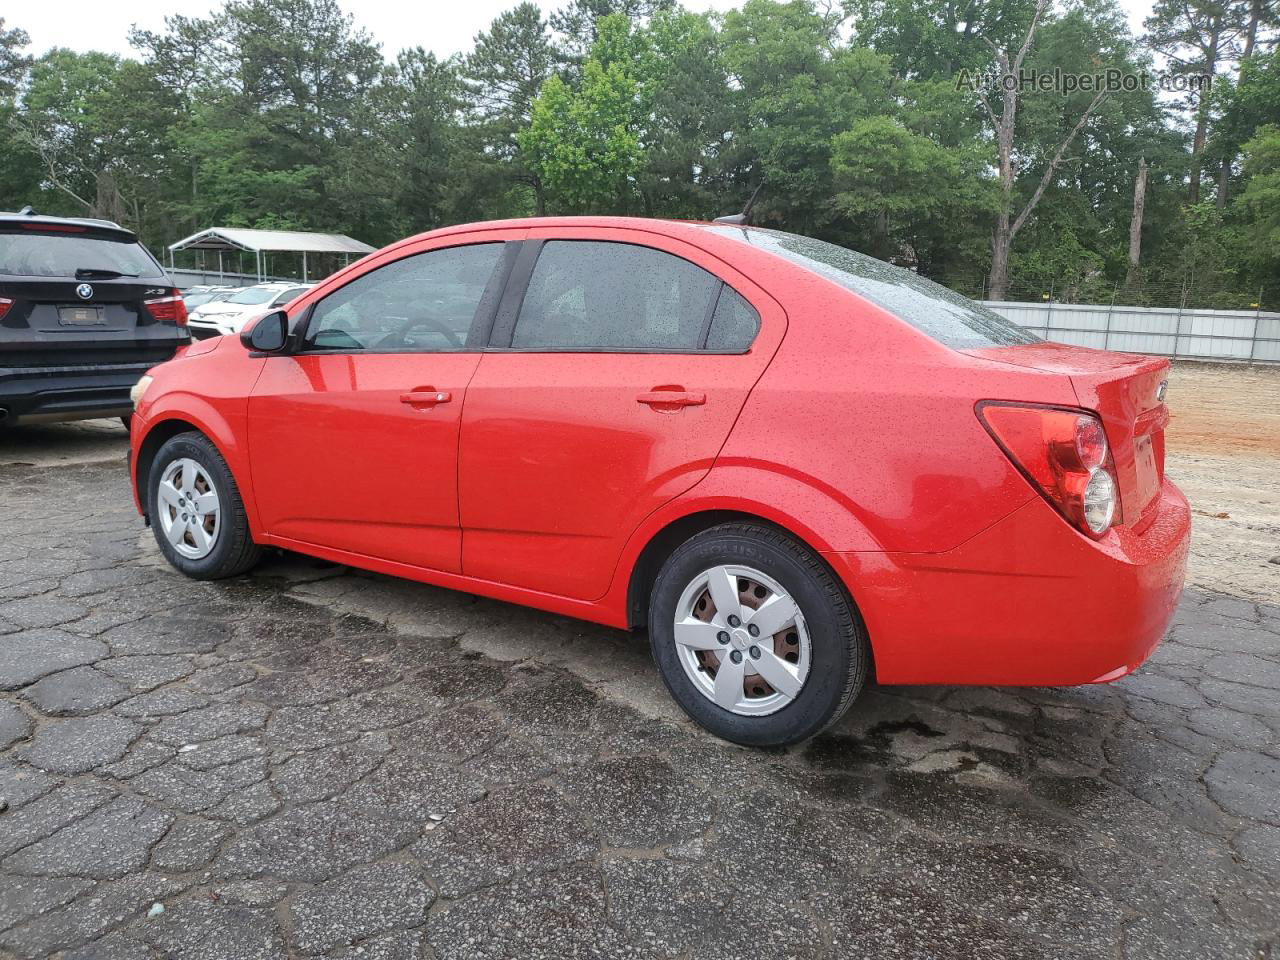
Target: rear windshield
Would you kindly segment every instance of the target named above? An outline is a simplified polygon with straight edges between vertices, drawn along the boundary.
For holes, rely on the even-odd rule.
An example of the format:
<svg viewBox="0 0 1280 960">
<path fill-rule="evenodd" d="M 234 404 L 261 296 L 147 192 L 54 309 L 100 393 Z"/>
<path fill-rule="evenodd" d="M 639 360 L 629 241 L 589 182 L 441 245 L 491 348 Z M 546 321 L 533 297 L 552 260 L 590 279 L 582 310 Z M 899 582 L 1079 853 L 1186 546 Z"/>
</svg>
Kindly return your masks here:
<svg viewBox="0 0 1280 960">
<path fill-rule="evenodd" d="M 136 241 L 97 236 L 23 230 L 11 231 L 0 229 L 0 274 L 25 277 L 60 278 L 75 278 L 78 270 L 115 272 L 125 276 L 165 280 L 165 274 L 148 252 Z"/>
<path fill-rule="evenodd" d="M 266 303 L 272 299 L 280 292 L 278 288 L 272 288 L 250 287 L 227 298 L 227 302 L 240 305 L 254 305 Z"/>
<path fill-rule="evenodd" d="M 780 256 L 830 280 L 879 306 L 944 345 L 956 349 L 1011 345 L 1039 342 L 1040 338 L 989 309 L 913 272 L 830 243 L 774 230 L 717 225 L 706 228 L 720 234 L 737 239 Z"/>
</svg>

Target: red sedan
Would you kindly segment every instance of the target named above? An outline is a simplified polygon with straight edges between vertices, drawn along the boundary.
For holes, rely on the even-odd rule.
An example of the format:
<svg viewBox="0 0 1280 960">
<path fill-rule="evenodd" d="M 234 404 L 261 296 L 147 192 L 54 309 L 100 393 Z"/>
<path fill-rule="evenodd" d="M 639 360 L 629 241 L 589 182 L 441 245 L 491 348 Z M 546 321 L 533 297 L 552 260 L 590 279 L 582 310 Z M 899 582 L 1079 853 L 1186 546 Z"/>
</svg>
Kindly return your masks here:
<svg viewBox="0 0 1280 960">
<path fill-rule="evenodd" d="M 760 228 L 616 218 L 505 221 L 446 228 L 399 242 L 339 272 L 241 335 L 192 343 L 136 386 L 131 465 L 136 499 L 168 561 L 192 578 L 229 577 L 250 568 L 261 547 L 275 547 L 625 628 L 646 627 L 666 685 L 689 715 L 719 736 L 753 745 L 797 743 L 836 722 L 871 673 L 882 684 L 1070 685 L 1113 680 L 1137 668 L 1163 636 L 1182 587 L 1189 534 L 1189 506 L 1164 473 L 1165 360 L 1045 343 L 984 308 L 909 272 L 827 243 Z"/>
</svg>

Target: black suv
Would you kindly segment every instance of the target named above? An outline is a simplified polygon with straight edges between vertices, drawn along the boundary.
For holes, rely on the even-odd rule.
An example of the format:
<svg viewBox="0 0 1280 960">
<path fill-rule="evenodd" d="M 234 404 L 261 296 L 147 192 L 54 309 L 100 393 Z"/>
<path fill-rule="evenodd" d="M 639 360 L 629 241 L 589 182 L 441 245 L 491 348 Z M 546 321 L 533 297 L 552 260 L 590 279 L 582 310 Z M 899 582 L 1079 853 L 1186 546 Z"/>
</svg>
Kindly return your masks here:
<svg viewBox="0 0 1280 960">
<path fill-rule="evenodd" d="M 39 216 L 28 207 L 18 214 L 0 213 L 0 425 L 118 416 L 126 418 L 131 414 L 130 389 L 148 368 L 171 358 L 179 346 L 189 343 L 184 302 L 163 269 L 132 232 L 108 221 Z"/>
</svg>

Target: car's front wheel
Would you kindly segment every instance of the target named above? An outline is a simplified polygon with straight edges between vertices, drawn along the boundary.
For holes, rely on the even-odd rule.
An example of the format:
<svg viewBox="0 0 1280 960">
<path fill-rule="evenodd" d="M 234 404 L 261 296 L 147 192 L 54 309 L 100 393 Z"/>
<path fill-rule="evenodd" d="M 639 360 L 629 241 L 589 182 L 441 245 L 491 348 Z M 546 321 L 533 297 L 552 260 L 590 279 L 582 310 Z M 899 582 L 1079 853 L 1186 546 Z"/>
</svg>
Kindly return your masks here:
<svg viewBox="0 0 1280 960">
<path fill-rule="evenodd" d="M 790 745 L 816 735 L 836 722 L 851 704 L 867 676 L 870 657 L 865 631 L 844 590 L 826 565 L 812 552 L 781 531 L 751 523 L 731 523 L 704 531 L 676 549 L 659 572 L 650 597 L 649 630 L 653 654 L 671 694 L 694 720 L 723 739 L 754 746 Z"/>
<path fill-rule="evenodd" d="M 243 503 L 229 469 L 215 445 L 200 433 L 190 432 L 173 436 L 161 446 L 152 463 L 148 483 L 148 514 L 158 545 L 169 563 L 186 575 L 196 579 L 217 579 L 237 575 L 255 565 L 260 550 L 252 541 Z"/>
</svg>

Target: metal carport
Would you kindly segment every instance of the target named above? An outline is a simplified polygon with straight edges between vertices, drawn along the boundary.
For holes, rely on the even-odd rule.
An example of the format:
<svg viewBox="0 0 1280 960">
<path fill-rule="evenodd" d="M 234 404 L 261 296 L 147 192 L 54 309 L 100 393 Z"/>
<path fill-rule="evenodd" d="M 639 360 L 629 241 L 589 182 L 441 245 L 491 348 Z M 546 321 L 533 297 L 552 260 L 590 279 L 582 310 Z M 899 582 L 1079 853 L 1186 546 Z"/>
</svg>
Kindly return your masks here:
<svg viewBox="0 0 1280 960">
<path fill-rule="evenodd" d="M 344 266 L 353 258 L 373 252 L 374 247 L 345 235 L 292 231 L 265 230 L 233 227 L 217 227 L 206 229 L 169 245 L 170 267 L 174 267 L 174 253 L 187 250 L 214 251 L 218 252 L 219 274 L 223 273 L 223 253 L 254 253 L 256 269 L 259 280 L 263 278 L 265 258 L 272 252 L 302 254 L 302 281 L 308 281 L 308 254 L 334 254 L 344 257 Z"/>
</svg>

